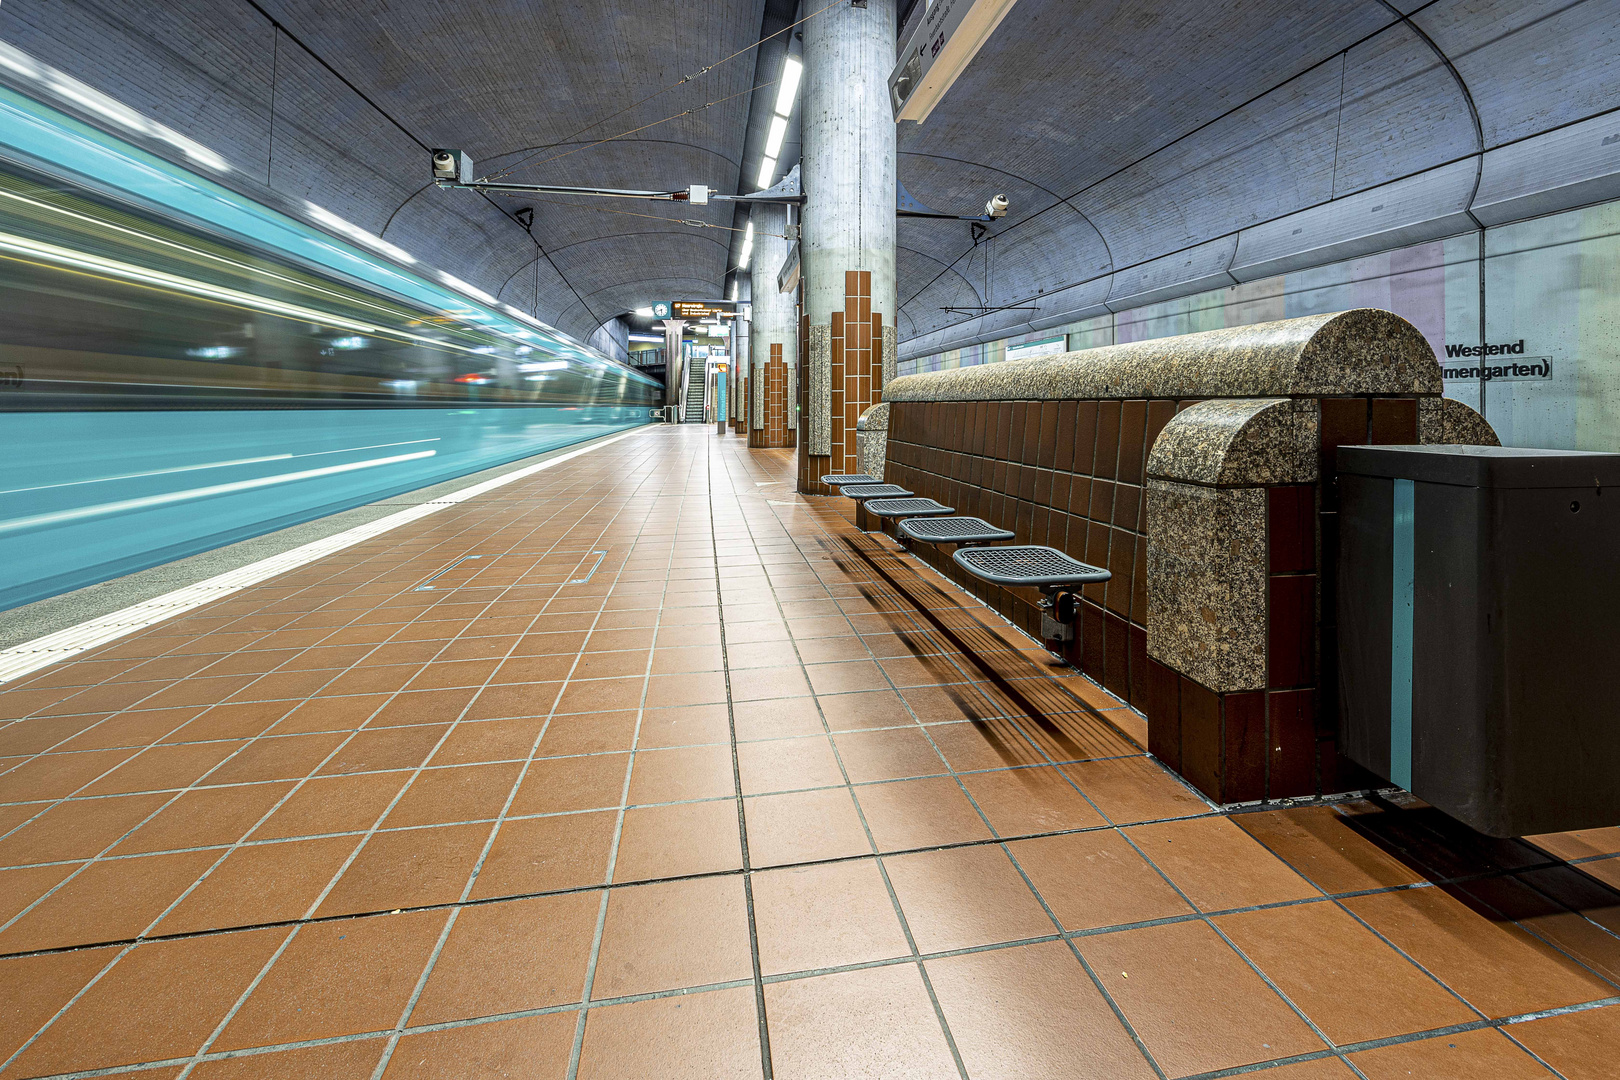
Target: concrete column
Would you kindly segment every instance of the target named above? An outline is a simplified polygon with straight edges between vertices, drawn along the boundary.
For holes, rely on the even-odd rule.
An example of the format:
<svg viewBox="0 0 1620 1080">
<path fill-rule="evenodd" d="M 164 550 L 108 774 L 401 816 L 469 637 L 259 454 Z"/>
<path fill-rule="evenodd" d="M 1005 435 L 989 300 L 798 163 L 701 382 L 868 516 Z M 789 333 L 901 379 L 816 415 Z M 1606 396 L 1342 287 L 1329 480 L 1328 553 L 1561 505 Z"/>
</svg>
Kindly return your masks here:
<svg viewBox="0 0 1620 1080">
<path fill-rule="evenodd" d="M 789 219 L 785 204 L 761 204 L 754 206 L 751 216 L 754 226 L 754 252 L 750 267 L 753 316 L 750 349 L 750 390 L 753 420 L 748 442 L 751 447 L 768 448 L 792 447 L 796 444 L 797 424 L 794 395 L 795 376 L 798 365 L 798 319 L 794 295 L 779 291 L 777 280 L 791 246 L 785 236 Z"/>
<path fill-rule="evenodd" d="M 740 316 L 733 321 L 734 330 L 733 365 L 735 394 L 734 398 L 732 431 L 736 434 L 746 435 L 749 429 L 749 399 L 750 345 L 751 325 L 749 320 Z M 746 305 L 739 305 L 739 311 L 747 311 Z"/>
<path fill-rule="evenodd" d="M 882 387 L 893 374 L 896 311 L 895 260 L 896 230 L 896 128 L 889 103 L 887 78 L 895 62 L 896 0 L 870 0 L 865 7 L 839 4 L 804 23 L 803 185 L 807 199 L 802 218 L 801 251 L 807 331 L 805 444 L 800 452 L 799 491 L 824 492 L 818 476 L 830 472 L 859 472 L 854 425 L 860 413 L 881 399 Z"/>
<path fill-rule="evenodd" d="M 677 423 L 681 420 L 680 410 L 684 407 L 685 372 L 682 360 L 683 351 L 681 347 L 682 338 L 686 324 L 684 320 L 669 319 L 664 321 L 666 363 L 665 368 L 666 389 L 665 404 L 677 407 Z"/>
</svg>

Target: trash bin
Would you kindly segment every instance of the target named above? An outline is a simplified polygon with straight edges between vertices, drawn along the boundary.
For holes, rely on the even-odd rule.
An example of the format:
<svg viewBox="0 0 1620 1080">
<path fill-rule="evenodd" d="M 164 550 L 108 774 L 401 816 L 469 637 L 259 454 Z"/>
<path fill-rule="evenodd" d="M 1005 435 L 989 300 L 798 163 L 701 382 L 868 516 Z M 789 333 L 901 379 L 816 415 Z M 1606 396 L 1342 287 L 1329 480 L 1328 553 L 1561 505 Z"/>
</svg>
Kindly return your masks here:
<svg viewBox="0 0 1620 1080">
<path fill-rule="evenodd" d="M 1339 529 L 1337 604 L 1341 747 L 1351 759 L 1483 833 L 1516 836 L 1620 824 L 1620 705 L 1606 680 L 1620 671 L 1620 454 L 1467 446 L 1357 446 L 1338 449 Z"/>
</svg>

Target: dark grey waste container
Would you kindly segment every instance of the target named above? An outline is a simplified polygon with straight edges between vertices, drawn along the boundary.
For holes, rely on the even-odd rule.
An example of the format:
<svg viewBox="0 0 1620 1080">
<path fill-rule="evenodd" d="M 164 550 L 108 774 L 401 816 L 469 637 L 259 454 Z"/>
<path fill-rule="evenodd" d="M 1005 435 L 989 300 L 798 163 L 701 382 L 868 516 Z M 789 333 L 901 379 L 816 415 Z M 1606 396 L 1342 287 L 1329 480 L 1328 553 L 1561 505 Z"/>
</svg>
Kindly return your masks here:
<svg viewBox="0 0 1620 1080">
<path fill-rule="evenodd" d="M 1620 674 L 1620 454 L 1456 446 L 1340 447 L 1339 451 L 1338 641 L 1341 745 L 1350 758 L 1478 830 L 1496 836 L 1515 836 L 1620 824 L 1620 702 L 1610 681 Z"/>
</svg>

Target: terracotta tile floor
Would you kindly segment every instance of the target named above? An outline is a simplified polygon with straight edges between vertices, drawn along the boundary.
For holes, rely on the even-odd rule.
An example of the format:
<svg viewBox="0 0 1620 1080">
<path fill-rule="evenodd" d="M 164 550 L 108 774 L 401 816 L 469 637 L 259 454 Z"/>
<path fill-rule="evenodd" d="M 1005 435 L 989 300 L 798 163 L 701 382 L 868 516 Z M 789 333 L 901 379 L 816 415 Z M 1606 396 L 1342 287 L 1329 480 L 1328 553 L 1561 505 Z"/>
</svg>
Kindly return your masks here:
<svg viewBox="0 0 1620 1080">
<path fill-rule="evenodd" d="M 855 533 L 840 502 L 791 496 L 792 458 L 696 427 L 652 429 L 2 688 L 0 706 L 0 1076 L 293 1077 L 1186 1077 L 1613 1077 L 1620 1044 L 1620 828 L 1510 842 L 1478 837 L 1413 800 L 1358 801 L 1223 814 L 1138 750 L 1143 720 L 880 538 Z"/>
</svg>

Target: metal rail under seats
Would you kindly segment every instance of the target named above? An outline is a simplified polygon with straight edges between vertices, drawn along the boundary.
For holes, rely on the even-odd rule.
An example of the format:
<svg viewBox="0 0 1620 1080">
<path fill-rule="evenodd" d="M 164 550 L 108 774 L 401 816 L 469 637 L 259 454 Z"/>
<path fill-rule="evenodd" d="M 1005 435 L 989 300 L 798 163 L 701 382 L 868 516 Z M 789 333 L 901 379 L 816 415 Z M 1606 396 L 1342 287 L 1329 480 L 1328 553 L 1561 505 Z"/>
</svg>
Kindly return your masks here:
<svg viewBox="0 0 1620 1080">
<path fill-rule="evenodd" d="M 1074 625 L 1080 611 L 1080 586 L 1110 581 L 1111 572 L 1079 561 L 1051 547 L 1030 545 L 1001 547 L 959 547 L 953 554 L 953 561 L 973 576 L 990 583 L 1010 587 L 1031 587 L 1041 590 L 1042 638 L 1047 643 L 1073 641 Z"/>
<path fill-rule="evenodd" d="M 820 479 L 823 484 L 834 487 L 840 487 L 844 485 L 865 484 L 876 484 L 881 482 L 878 478 L 864 473 L 860 474 L 835 474 L 823 475 Z"/>
<path fill-rule="evenodd" d="M 981 518 L 965 516 L 921 517 L 902 520 L 898 523 L 898 531 L 906 538 L 927 543 L 966 546 L 1013 540 L 1014 532 L 996 527 Z"/>
</svg>

